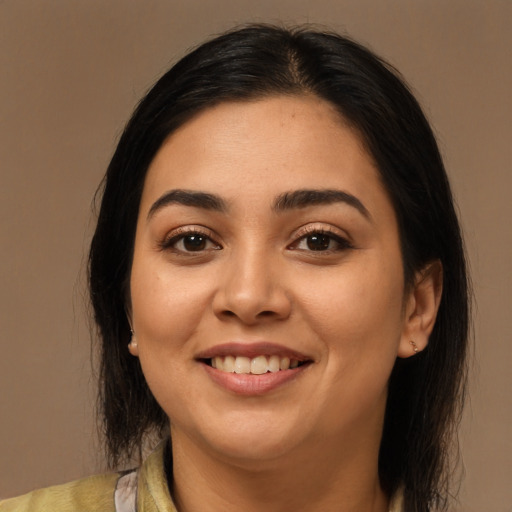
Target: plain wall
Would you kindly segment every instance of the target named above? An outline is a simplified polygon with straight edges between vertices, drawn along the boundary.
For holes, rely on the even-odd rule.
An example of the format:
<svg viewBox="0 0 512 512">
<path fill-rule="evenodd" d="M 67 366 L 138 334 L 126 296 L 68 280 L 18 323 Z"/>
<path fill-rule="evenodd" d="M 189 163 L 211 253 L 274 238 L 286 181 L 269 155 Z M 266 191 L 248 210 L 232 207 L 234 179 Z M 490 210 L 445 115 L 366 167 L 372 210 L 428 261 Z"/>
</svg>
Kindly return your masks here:
<svg viewBox="0 0 512 512">
<path fill-rule="evenodd" d="M 84 296 L 84 265 L 94 220 L 90 203 L 119 135 L 136 102 L 160 74 L 189 48 L 232 25 L 252 21 L 314 22 L 348 34 L 373 48 L 398 68 L 412 86 L 435 127 L 461 214 L 471 263 L 477 306 L 475 310 L 475 343 L 469 399 L 461 430 L 462 462 L 466 473 L 460 493 L 461 512 L 504 512 L 512 510 L 512 408 L 510 370 L 512 355 L 510 340 L 512 216 L 511 90 L 512 6 L 511 0 L 266 0 L 185 0 L 4 0 L 0 2 L 0 184 L 0 229 L 2 245 L 0 256 L 0 496 L 7 497 L 42 486 L 68 481 L 102 469 L 94 416 L 94 378 L 89 361 L 91 350 Z"/>
</svg>

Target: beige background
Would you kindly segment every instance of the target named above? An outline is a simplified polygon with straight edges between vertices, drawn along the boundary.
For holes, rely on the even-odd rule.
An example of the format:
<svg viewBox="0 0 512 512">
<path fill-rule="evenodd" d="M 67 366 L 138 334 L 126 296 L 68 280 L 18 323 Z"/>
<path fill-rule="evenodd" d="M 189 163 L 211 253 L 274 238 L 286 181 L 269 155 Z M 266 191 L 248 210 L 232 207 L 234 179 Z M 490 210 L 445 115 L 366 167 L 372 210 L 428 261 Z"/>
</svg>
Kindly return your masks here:
<svg viewBox="0 0 512 512">
<path fill-rule="evenodd" d="M 463 421 L 461 445 L 466 476 L 459 496 L 463 512 L 503 512 L 512 510 L 512 409 L 510 371 L 512 352 L 510 344 L 512 215 L 511 89 L 512 1 L 508 0 L 237 0 L 200 1 L 156 0 L 0 0 L 0 177 L 0 223 L 2 246 L 0 257 L 0 496 L 14 495 L 30 489 L 73 479 L 101 469 L 93 416 L 94 387 L 89 360 L 89 337 L 84 305 L 84 259 L 92 228 L 91 200 L 121 130 L 136 101 L 170 63 L 208 36 L 245 21 L 316 22 L 347 33 L 368 44 L 399 68 L 412 85 L 436 129 L 462 215 L 472 267 L 477 304 L 475 319 L 475 354 L 468 407 Z"/>
</svg>

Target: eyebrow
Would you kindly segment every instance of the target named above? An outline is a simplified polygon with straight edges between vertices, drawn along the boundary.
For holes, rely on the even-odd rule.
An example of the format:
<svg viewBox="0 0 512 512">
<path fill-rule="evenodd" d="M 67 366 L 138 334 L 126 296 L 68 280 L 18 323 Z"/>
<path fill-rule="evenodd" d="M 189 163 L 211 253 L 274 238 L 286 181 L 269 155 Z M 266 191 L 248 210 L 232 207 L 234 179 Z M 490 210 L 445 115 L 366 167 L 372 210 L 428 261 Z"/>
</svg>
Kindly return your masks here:
<svg viewBox="0 0 512 512">
<path fill-rule="evenodd" d="M 311 206 L 332 204 L 341 202 L 349 205 L 357 210 L 366 218 L 370 220 L 371 216 L 369 211 L 357 197 L 347 192 L 334 189 L 306 189 L 283 193 L 278 196 L 274 204 L 273 209 L 278 212 L 281 212 L 289 210 L 305 208 Z"/>
<path fill-rule="evenodd" d="M 358 198 L 347 192 L 334 189 L 303 189 L 280 194 L 275 200 L 272 209 L 278 213 L 291 210 L 305 208 L 318 205 L 326 205 L 341 202 L 355 208 L 366 218 L 370 220 L 371 216 L 368 210 Z M 226 201 L 217 195 L 204 192 L 179 189 L 174 189 L 165 193 L 152 204 L 147 216 L 148 220 L 159 210 L 169 205 L 176 204 L 204 209 L 210 211 L 227 212 L 228 208 Z"/>
<path fill-rule="evenodd" d="M 223 212 L 227 211 L 227 204 L 223 199 L 216 195 L 203 192 L 179 189 L 175 189 L 165 193 L 152 204 L 147 216 L 148 220 L 159 210 L 171 204 L 178 204 L 213 211 Z"/>
</svg>

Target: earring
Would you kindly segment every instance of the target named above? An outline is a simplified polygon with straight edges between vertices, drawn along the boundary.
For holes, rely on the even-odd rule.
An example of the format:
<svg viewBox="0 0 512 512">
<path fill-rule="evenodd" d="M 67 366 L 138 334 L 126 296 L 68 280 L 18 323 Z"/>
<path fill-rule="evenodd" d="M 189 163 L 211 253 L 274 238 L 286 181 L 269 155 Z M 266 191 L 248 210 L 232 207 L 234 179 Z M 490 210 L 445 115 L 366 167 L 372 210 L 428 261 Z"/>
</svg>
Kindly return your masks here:
<svg viewBox="0 0 512 512">
<path fill-rule="evenodd" d="M 419 352 L 419 350 L 415 342 L 415 341 L 410 340 L 412 341 L 409 341 L 409 342 L 412 346 L 414 352 L 417 353 Z"/>
<path fill-rule="evenodd" d="M 130 336 L 130 341 L 128 345 L 129 348 L 136 348 L 137 346 L 137 342 L 135 339 L 135 335 L 134 331 L 130 329 L 131 337 Z"/>
</svg>

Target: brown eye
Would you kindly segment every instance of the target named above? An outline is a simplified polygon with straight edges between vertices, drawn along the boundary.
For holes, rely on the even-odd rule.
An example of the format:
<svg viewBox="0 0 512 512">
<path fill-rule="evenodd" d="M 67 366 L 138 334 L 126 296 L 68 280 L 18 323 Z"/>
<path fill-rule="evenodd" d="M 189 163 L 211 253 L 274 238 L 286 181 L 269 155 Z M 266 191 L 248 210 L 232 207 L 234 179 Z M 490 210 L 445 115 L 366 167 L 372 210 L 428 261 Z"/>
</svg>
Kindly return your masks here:
<svg viewBox="0 0 512 512">
<path fill-rule="evenodd" d="M 332 241 L 332 237 L 321 233 L 316 233 L 309 235 L 306 239 L 306 243 L 309 250 L 316 251 L 324 251 L 329 249 Z"/>
<path fill-rule="evenodd" d="M 178 234 L 163 241 L 160 245 L 162 250 L 168 250 L 183 254 L 190 253 L 198 253 L 213 250 L 221 249 L 221 247 L 212 240 L 209 235 L 200 232 L 190 231 L 191 232 Z"/>
<path fill-rule="evenodd" d="M 193 252 L 194 251 L 200 251 L 205 249 L 207 244 L 207 239 L 204 235 L 196 234 L 190 234 L 192 235 L 187 235 L 182 238 L 182 242 L 184 250 Z"/>
<path fill-rule="evenodd" d="M 313 231 L 301 237 L 288 248 L 295 250 L 332 253 L 352 248 L 351 244 L 344 238 L 334 233 L 320 230 L 321 231 Z"/>
</svg>

